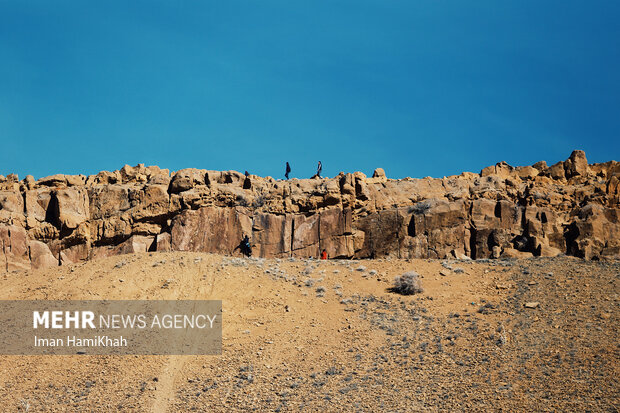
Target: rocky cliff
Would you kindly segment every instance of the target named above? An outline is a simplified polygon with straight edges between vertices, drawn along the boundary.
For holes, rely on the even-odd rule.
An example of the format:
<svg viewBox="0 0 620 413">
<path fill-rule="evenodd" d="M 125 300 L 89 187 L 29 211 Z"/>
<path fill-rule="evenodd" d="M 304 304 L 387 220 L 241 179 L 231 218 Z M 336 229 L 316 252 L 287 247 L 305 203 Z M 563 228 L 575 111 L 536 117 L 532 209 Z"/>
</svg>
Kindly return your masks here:
<svg viewBox="0 0 620 413">
<path fill-rule="evenodd" d="M 323 247 L 331 258 L 362 258 L 394 256 L 404 258 L 483 258 L 571 255 L 591 259 L 620 257 L 620 163 L 615 161 L 589 165 L 583 151 L 574 151 L 566 161 L 549 166 L 543 160 L 531 166 L 513 167 L 504 162 L 485 168 L 479 173 L 466 173 L 441 179 L 388 179 L 382 169 L 377 169 L 371 178 L 360 172 L 341 174 L 333 178 L 277 180 L 227 171 L 184 169 L 172 174 L 155 166 L 126 166 L 115 172 L 104 171 L 94 175 L 56 175 L 34 180 L 31 175 L 20 181 L 16 175 L 0 176 L 0 263 L 5 270 L 59 265 L 110 255 L 141 251 L 200 251 L 232 254 L 244 233 L 250 235 L 255 254 L 263 257 L 318 256 Z"/>
</svg>

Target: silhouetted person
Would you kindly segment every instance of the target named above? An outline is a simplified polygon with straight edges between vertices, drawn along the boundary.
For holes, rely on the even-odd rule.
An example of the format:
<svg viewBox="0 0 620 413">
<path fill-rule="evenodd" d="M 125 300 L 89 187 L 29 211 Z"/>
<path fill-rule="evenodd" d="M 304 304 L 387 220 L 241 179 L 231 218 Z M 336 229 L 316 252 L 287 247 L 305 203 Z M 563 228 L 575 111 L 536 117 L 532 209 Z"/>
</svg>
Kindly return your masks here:
<svg viewBox="0 0 620 413">
<path fill-rule="evenodd" d="M 240 249 L 241 253 L 245 256 L 250 257 L 252 253 L 252 250 L 250 242 L 248 235 L 244 235 L 244 236 L 240 243 L 233 251 L 234 252 L 235 250 Z"/>
<path fill-rule="evenodd" d="M 288 162 L 286 162 L 286 166 L 285 177 L 288 181 L 289 178 L 289 173 L 291 172 L 291 168 Z"/>
<path fill-rule="evenodd" d="M 248 171 L 245 171 L 245 177 L 243 185 L 243 189 L 251 189 L 251 182 L 250 175 Z"/>
<path fill-rule="evenodd" d="M 320 178 L 321 177 L 320 175 L 322 171 L 322 164 L 320 160 L 318 163 L 316 176 Z"/>
</svg>

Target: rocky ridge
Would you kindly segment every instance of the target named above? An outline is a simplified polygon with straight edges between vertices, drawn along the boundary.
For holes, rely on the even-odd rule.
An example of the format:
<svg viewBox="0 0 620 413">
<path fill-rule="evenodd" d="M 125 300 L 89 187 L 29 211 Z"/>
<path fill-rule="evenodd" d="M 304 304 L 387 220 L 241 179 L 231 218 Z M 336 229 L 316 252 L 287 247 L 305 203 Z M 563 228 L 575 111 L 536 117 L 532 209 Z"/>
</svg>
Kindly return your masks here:
<svg viewBox="0 0 620 413">
<path fill-rule="evenodd" d="M 95 175 L 55 175 L 35 180 L 31 175 L 20 181 L 16 175 L 0 176 L 0 268 L 7 270 L 47 267 L 118 254 L 145 251 L 198 251 L 232 254 L 244 233 L 250 235 L 255 254 L 264 257 L 316 257 L 324 247 L 331 258 L 371 258 L 392 256 L 402 258 L 485 258 L 571 255 L 589 259 L 620 258 L 620 162 L 588 164 L 584 151 L 574 151 L 567 160 L 550 166 L 542 161 L 531 166 L 513 167 L 504 162 L 483 169 L 479 174 L 467 172 L 445 178 L 389 179 L 380 167 L 370 178 L 360 172 L 341 174 L 333 178 L 277 180 L 270 177 L 247 176 L 235 171 L 215 171 L 190 168 L 171 173 L 156 166 L 126 166 L 115 172 L 103 171 Z"/>
</svg>

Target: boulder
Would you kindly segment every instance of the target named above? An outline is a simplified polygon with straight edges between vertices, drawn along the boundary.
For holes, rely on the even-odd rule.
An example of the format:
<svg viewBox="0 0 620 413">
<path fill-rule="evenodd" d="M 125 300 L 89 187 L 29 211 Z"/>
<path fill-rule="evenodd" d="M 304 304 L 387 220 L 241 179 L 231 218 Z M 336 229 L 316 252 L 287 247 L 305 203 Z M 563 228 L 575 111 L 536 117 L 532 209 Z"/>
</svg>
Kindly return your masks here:
<svg viewBox="0 0 620 413">
<path fill-rule="evenodd" d="M 86 181 L 86 177 L 83 175 L 65 175 L 65 177 L 66 181 L 69 186 L 82 186 L 84 185 Z"/>
<path fill-rule="evenodd" d="M 56 174 L 54 175 L 53 175 L 41 178 L 37 181 L 37 184 L 41 186 L 59 187 L 63 187 L 67 186 L 67 180 L 64 174 Z"/>
<path fill-rule="evenodd" d="M 386 178 L 386 176 L 385 172 L 383 168 L 376 168 L 373 173 L 372 177 L 375 178 Z"/>
<path fill-rule="evenodd" d="M 565 175 L 570 178 L 580 175 L 587 175 L 588 171 L 588 163 L 586 157 L 585 152 L 581 150 L 574 150 L 571 154 L 568 160 L 564 161 Z"/>
<path fill-rule="evenodd" d="M 71 245 L 66 245 L 58 252 L 60 255 L 61 264 L 65 265 L 72 263 L 78 263 L 86 260 L 90 257 L 91 251 L 90 245 L 86 242 L 82 242 Z"/>
<path fill-rule="evenodd" d="M 25 209 L 27 218 L 35 220 L 28 225 L 34 227 L 38 223 L 45 222 L 48 217 L 47 213 L 53 190 L 49 188 L 39 188 L 25 191 L 24 195 L 25 203 Z"/>
<path fill-rule="evenodd" d="M 128 193 L 131 204 L 135 205 L 127 211 L 131 216 L 133 220 L 138 221 L 148 220 L 153 221 L 160 221 L 168 216 L 170 208 L 170 197 L 165 186 L 161 185 L 146 185 L 138 189 L 131 188 Z"/>
<path fill-rule="evenodd" d="M 89 176 L 86 180 L 86 186 L 111 184 L 122 183 L 122 177 L 119 171 L 110 172 L 108 171 L 102 171 L 97 174 Z"/>
<path fill-rule="evenodd" d="M 159 252 L 167 252 L 171 250 L 171 234 L 167 232 L 165 232 L 157 235 L 155 240 L 156 244 L 155 250 Z"/>
<path fill-rule="evenodd" d="M 53 192 L 49 207 L 52 208 L 51 214 L 61 228 L 75 229 L 80 224 L 89 219 L 89 198 L 86 188 L 67 188 L 57 190 Z"/>
<path fill-rule="evenodd" d="M 92 242 L 102 245 L 108 244 L 117 244 L 127 239 L 132 233 L 132 225 L 128 220 L 120 217 L 111 217 L 111 218 L 96 220 L 90 225 L 90 238 Z"/>
<path fill-rule="evenodd" d="M 138 253 L 151 251 L 155 248 L 154 244 L 155 240 L 154 237 L 150 237 L 135 235 L 117 245 L 113 246 L 112 245 L 106 246 L 96 247 L 92 249 L 91 258 L 96 259 L 123 254 Z"/>
<path fill-rule="evenodd" d="M 59 260 L 53 255 L 48 246 L 44 243 L 40 241 L 32 240 L 28 241 L 29 254 L 32 268 L 36 269 L 49 267 L 58 266 Z"/>
<path fill-rule="evenodd" d="M 491 257 L 495 259 L 499 258 L 500 257 L 502 252 L 502 248 L 498 245 L 496 245 L 492 247 L 492 252 Z"/>
<path fill-rule="evenodd" d="M 566 178 L 565 171 L 564 162 L 558 162 L 547 169 L 546 173 L 552 178 L 558 180 L 562 180 Z"/>
<path fill-rule="evenodd" d="M 349 173 L 347 174 L 343 174 L 339 176 L 340 191 L 342 195 L 355 195 L 355 181 L 353 175 Z"/>
<path fill-rule="evenodd" d="M 119 254 L 123 254 L 141 252 L 146 252 L 150 251 L 154 249 L 154 237 L 134 235 L 127 240 L 120 244 L 116 249 Z"/>
<path fill-rule="evenodd" d="M 533 254 L 530 252 L 526 252 L 520 251 L 516 249 L 510 248 L 504 248 L 502 254 L 501 253 L 501 258 L 512 258 L 523 259 L 532 258 Z"/>
<path fill-rule="evenodd" d="M 11 224 L 25 221 L 24 220 L 24 201 L 20 192 L 13 190 L 0 191 L 0 223 Z"/>
<path fill-rule="evenodd" d="M 544 172 L 548 167 L 546 161 L 539 161 L 532 165 L 532 167 L 536 169 L 540 172 Z"/>
<path fill-rule="evenodd" d="M 130 187 L 126 185 L 94 185 L 88 188 L 89 206 L 90 210 L 89 213 L 91 218 L 96 220 L 119 216 L 130 208 L 131 204 L 129 198 L 129 193 Z"/>
<path fill-rule="evenodd" d="M 613 207 L 620 204 L 620 180 L 617 175 L 613 175 L 608 179 L 606 186 L 606 192 L 609 198 L 609 206 Z"/>
<path fill-rule="evenodd" d="M 24 178 L 23 182 L 27 190 L 28 189 L 32 189 L 36 186 L 36 182 L 33 176 L 32 175 L 28 175 Z"/>
<path fill-rule="evenodd" d="M 548 245 L 545 245 L 541 244 L 538 249 L 536 255 L 544 257 L 554 257 L 562 254 L 562 252 L 560 249 L 552 247 Z"/>
<path fill-rule="evenodd" d="M 504 161 L 502 161 L 493 166 L 490 166 L 483 169 L 480 174 L 483 177 L 493 175 L 495 175 L 502 178 L 506 178 L 512 176 L 514 168 Z"/>
<path fill-rule="evenodd" d="M 537 169 L 531 166 L 526 166 L 522 167 L 518 167 L 517 170 L 517 175 L 522 179 L 533 179 L 538 175 L 540 171 Z"/>
<path fill-rule="evenodd" d="M 205 176 L 205 181 L 208 186 L 212 187 L 219 184 L 222 185 L 228 184 L 232 184 L 239 185 L 245 181 L 245 175 L 239 172 L 235 171 L 215 171 L 207 170 Z"/>
<path fill-rule="evenodd" d="M 173 176 L 170 182 L 169 189 L 170 193 L 179 193 L 193 188 L 197 185 L 205 185 L 206 183 L 205 179 L 206 171 L 193 168 L 187 168 L 176 172 Z"/>
</svg>

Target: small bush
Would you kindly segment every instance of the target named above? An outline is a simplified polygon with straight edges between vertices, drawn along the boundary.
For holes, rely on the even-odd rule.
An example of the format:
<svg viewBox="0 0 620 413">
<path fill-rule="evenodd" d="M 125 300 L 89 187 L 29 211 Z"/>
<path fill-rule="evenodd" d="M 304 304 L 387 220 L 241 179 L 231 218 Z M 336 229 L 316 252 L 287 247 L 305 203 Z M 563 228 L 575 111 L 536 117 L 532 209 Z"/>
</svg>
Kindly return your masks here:
<svg viewBox="0 0 620 413">
<path fill-rule="evenodd" d="M 409 213 L 412 213 L 417 215 L 422 214 L 423 214 L 431 208 L 431 203 L 428 201 L 423 201 L 415 204 L 409 208 Z"/>
<path fill-rule="evenodd" d="M 236 201 L 237 205 L 244 207 L 250 206 L 247 200 L 244 195 L 240 194 L 238 196 L 237 194 Z"/>
<path fill-rule="evenodd" d="M 266 201 L 264 196 L 260 195 L 254 199 L 253 206 L 253 207 L 258 208 L 263 207 Z"/>
<path fill-rule="evenodd" d="M 405 295 L 410 295 L 423 292 L 423 288 L 419 279 L 419 275 L 414 271 L 409 271 L 399 276 L 397 276 L 394 281 L 394 287 L 391 289 L 395 292 Z"/>
</svg>

